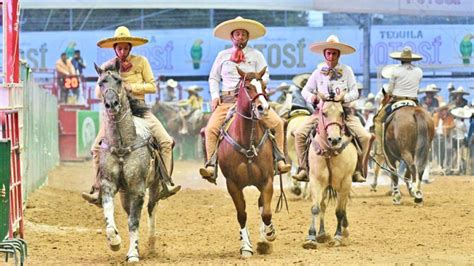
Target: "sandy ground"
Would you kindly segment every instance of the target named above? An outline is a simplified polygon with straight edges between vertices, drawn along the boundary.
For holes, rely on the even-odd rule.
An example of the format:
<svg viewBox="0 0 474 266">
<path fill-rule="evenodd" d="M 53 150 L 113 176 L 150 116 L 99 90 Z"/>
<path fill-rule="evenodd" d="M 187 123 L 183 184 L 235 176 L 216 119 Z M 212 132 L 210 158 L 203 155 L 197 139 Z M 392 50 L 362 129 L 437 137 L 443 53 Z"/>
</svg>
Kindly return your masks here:
<svg viewBox="0 0 474 266">
<path fill-rule="evenodd" d="M 256 254 L 245 262 L 239 257 L 239 228 L 233 203 L 225 188 L 222 176 L 217 187 L 200 179 L 196 172 L 201 162 L 177 162 L 174 179 L 185 188 L 174 197 L 159 203 L 157 225 L 158 230 L 156 248 L 152 251 L 146 246 L 147 232 L 147 219 L 144 211 L 141 219 L 140 238 L 141 262 L 145 264 L 234 264 L 239 263 L 262 264 L 319 263 L 323 264 L 412 263 L 463 264 L 474 262 L 474 176 L 434 177 L 435 182 L 423 186 L 426 204 L 421 208 L 415 208 L 412 199 L 408 197 L 405 187 L 401 188 L 404 195 L 402 206 L 392 206 L 391 198 L 384 195 L 388 190 L 388 186 L 380 186 L 378 192 L 370 192 L 368 185 L 353 187 L 352 198 L 347 207 L 350 235 L 348 245 L 341 247 L 330 247 L 324 243 L 315 250 L 305 250 L 301 246 L 306 236 L 310 219 L 310 201 L 300 199 L 287 192 L 290 211 L 274 214 L 273 220 L 278 236 L 273 245 L 273 253 L 266 255 Z M 102 209 L 89 205 L 82 200 L 79 192 L 89 190 L 92 177 L 90 162 L 64 164 L 50 172 L 48 184 L 29 196 L 25 213 L 25 235 L 29 248 L 29 265 L 58 264 L 115 264 L 124 262 L 128 246 L 128 235 L 126 217 L 120 206 L 116 206 L 116 219 L 123 242 L 122 249 L 116 253 L 108 249 L 105 236 L 105 227 Z M 258 190 L 249 187 L 245 192 L 247 201 L 248 227 L 255 247 L 258 240 L 258 228 L 260 220 L 257 210 Z M 332 234 L 335 230 L 334 205 L 329 205 L 326 218 L 326 230 Z M 273 209 L 279 194 L 278 189 L 274 194 Z"/>
</svg>

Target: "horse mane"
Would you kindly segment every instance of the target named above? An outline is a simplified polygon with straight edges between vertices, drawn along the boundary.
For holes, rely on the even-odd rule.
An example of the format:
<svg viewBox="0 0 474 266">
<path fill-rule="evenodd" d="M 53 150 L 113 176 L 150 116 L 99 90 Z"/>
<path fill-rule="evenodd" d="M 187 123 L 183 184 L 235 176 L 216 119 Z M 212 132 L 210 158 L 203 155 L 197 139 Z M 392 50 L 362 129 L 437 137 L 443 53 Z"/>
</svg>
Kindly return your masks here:
<svg viewBox="0 0 474 266">
<path fill-rule="evenodd" d="M 127 92 L 127 96 L 130 106 L 131 111 L 133 116 L 137 116 L 138 117 L 143 118 L 146 112 L 150 110 L 150 108 L 145 105 L 141 103 L 141 101 L 132 96 L 129 92 Z"/>
</svg>

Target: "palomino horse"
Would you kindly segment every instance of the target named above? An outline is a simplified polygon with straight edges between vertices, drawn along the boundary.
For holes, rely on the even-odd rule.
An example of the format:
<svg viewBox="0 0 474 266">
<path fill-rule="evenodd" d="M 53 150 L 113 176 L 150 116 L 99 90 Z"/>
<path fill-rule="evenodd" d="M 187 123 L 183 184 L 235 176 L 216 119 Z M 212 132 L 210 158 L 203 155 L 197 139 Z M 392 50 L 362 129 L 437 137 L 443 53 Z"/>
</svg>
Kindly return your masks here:
<svg viewBox="0 0 474 266">
<path fill-rule="evenodd" d="M 98 84 L 101 92 L 105 109 L 103 116 L 105 132 L 105 137 L 102 142 L 100 152 L 101 195 L 106 225 L 106 236 L 111 249 L 115 251 L 120 250 L 121 240 L 114 219 L 114 195 L 120 190 L 122 206 L 128 215 L 128 221 L 130 245 L 127 255 L 128 262 L 135 262 L 139 261 L 138 245 L 140 216 L 147 187 L 149 196 L 148 203 L 149 229 L 149 250 L 154 250 L 156 206 L 159 199 L 158 197 L 162 187 L 160 176 L 168 176 L 159 157 L 155 159 L 153 147 L 149 146 L 151 134 L 142 118 L 133 118 L 132 113 L 141 116 L 149 109 L 139 105 L 137 101 L 133 99 L 129 101 L 128 94 L 123 87 L 122 79 L 119 74 L 120 64 L 117 59 L 117 64 L 105 70 L 95 65 L 96 70 L 99 76 Z"/>
<path fill-rule="evenodd" d="M 269 111 L 269 105 L 266 98 L 265 86 L 262 80 L 266 67 L 257 73 L 245 73 L 237 67 L 237 70 L 241 77 L 234 118 L 227 130 L 223 130 L 224 139 L 218 146 L 218 162 L 222 172 L 226 179 L 227 189 L 232 198 L 237 211 L 237 217 L 240 227 L 241 246 L 240 251 L 242 257 L 249 257 L 253 255 L 253 250 L 246 224 L 247 220 L 246 205 L 242 189 L 253 184 L 261 193 L 258 202 L 262 220 L 260 229 L 261 241 L 256 250 L 264 254 L 269 251 L 269 241 L 275 240 L 276 234 L 272 221 L 271 203 L 273 192 L 273 179 L 274 173 L 272 143 L 269 139 L 270 132 L 264 128 L 259 120 Z"/>
<path fill-rule="evenodd" d="M 423 194 L 421 190 L 422 176 L 428 162 L 429 152 L 434 135 L 434 123 L 428 111 L 421 107 L 417 106 L 406 106 L 395 110 L 389 117 L 385 125 L 385 131 L 383 143 L 384 149 L 385 159 L 391 171 L 393 204 L 401 204 L 401 195 L 398 182 L 399 178 L 395 173 L 397 163 L 405 162 L 406 169 L 404 178 L 410 193 L 414 198 L 415 203 L 420 206 L 423 202 Z M 389 96 L 385 94 L 383 103 L 389 102 Z M 413 187 L 412 182 L 416 184 Z"/>
<path fill-rule="evenodd" d="M 345 92 L 333 98 L 328 98 L 324 95 L 318 92 L 318 97 L 322 100 L 321 107 L 317 114 L 319 118 L 317 129 L 317 133 L 311 144 L 309 152 L 309 166 L 310 170 L 309 174 L 312 200 L 313 205 L 311 209 L 312 217 L 307 239 L 302 246 L 307 249 L 312 249 L 316 248 L 317 243 L 329 242 L 331 238 L 326 234 L 324 226 L 324 217 L 327 205 L 326 200 L 336 199 L 336 207 L 337 227 L 334 239 L 329 243 L 335 245 L 340 245 L 344 244 L 343 240 L 348 237 L 348 221 L 346 213 L 346 206 L 350 194 L 352 182 L 352 176 L 355 170 L 357 163 L 357 151 L 354 144 L 351 141 L 352 138 L 344 135 L 346 128 L 344 124 L 344 120 L 345 114 L 341 102 L 345 94 Z M 320 223 L 319 231 L 316 236 L 315 224 L 318 214 Z"/>
</svg>

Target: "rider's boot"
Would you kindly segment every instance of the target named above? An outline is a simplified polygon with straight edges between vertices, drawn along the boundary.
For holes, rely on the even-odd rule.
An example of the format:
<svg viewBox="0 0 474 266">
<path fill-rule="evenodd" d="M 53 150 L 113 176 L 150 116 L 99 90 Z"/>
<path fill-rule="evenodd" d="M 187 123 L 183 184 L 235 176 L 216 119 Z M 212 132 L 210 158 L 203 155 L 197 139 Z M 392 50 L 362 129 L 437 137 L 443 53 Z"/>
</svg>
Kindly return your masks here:
<svg viewBox="0 0 474 266">
<path fill-rule="evenodd" d="M 157 154 L 158 152 L 163 160 L 166 172 L 167 172 L 170 179 L 171 181 L 171 177 L 173 170 L 172 151 L 171 149 L 163 148 L 163 146 L 162 145 L 161 149 L 156 151 Z M 174 195 L 181 189 L 181 185 L 176 185 L 172 182 L 169 183 L 162 181 L 162 186 L 163 188 L 158 196 L 158 199 L 162 200 L 170 197 Z"/>
<path fill-rule="evenodd" d="M 199 172 L 203 179 L 205 179 L 209 182 L 217 185 L 216 162 L 216 155 L 217 157 L 216 151 L 217 147 L 218 137 L 214 135 L 211 131 L 206 128 L 205 138 L 206 152 L 206 157 L 207 161 L 205 165 L 205 167 L 199 169 Z"/>
<path fill-rule="evenodd" d="M 99 164 L 99 160 L 98 151 L 94 150 L 92 150 L 92 154 L 93 168 L 96 175 L 94 184 L 93 185 L 89 193 L 83 192 L 81 194 L 82 198 L 89 202 L 91 204 L 93 204 L 99 207 L 101 207 L 100 191 L 100 183 Z"/>
<path fill-rule="evenodd" d="M 309 180 L 308 174 L 306 169 L 305 169 L 301 167 L 298 169 L 298 173 L 294 175 L 292 175 L 292 178 L 298 181 L 303 182 L 308 182 Z"/>
<path fill-rule="evenodd" d="M 283 174 L 289 172 L 291 169 L 291 165 L 287 163 L 286 163 L 285 159 L 284 150 L 284 130 L 283 125 L 278 125 L 280 126 L 275 127 L 274 131 L 275 133 L 275 139 L 277 151 L 280 155 L 281 159 L 280 157 L 277 162 L 277 166 L 279 173 Z"/>
<path fill-rule="evenodd" d="M 359 143 L 361 143 L 362 153 L 358 160 L 357 167 L 357 168 L 353 175 L 353 182 L 366 182 L 366 180 L 368 169 L 367 164 L 368 166 L 368 160 L 372 144 L 376 137 L 372 134 L 368 134 L 370 135 L 364 137 L 364 139 L 360 138 L 359 139 Z"/>
</svg>

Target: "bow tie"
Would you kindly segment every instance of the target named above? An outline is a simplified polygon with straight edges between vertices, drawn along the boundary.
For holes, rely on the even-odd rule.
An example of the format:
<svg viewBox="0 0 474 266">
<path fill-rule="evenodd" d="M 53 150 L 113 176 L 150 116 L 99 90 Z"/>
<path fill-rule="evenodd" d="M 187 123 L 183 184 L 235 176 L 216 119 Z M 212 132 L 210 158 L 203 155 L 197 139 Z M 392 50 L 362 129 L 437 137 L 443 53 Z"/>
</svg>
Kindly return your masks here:
<svg viewBox="0 0 474 266">
<path fill-rule="evenodd" d="M 329 80 L 337 80 L 342 77 L 342 73 L 343 73 L 342 69 L 336 69 L 327 67 L 323 67 L 320 72 L 325 75 L 328 76 L 329 76 Z"/>
<path fill-rule="evenodd" d="M 242 49 L 236 49 L 231 56 L 231 58 L 230 60 L 238 64 L 245 61 L 245 57 L 244 53 Z"/>
</svg>

